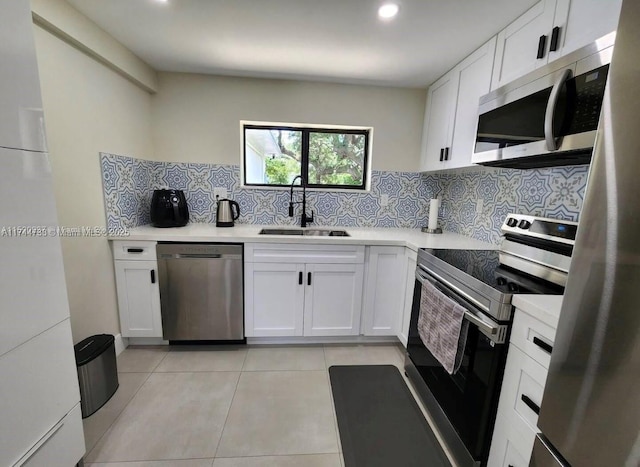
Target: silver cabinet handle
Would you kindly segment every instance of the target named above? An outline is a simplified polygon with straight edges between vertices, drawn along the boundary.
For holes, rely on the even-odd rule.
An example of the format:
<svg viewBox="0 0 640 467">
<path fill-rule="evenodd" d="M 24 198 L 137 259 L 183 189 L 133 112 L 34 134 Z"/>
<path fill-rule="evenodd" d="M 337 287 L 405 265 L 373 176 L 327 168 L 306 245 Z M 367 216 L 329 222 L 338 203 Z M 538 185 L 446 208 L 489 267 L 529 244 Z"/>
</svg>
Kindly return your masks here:
<svg viewBox="0 0 640 467">
<path fill-rule="evenodd" d="M 548 101 L 545 113 L 544 131 L 545 135 L 546 146 L 549 151 L 553 151 L 557 150 L 558 146 L 555 136 L 553 132 L 554 114 L 560 95 L 561 88 L 570 77 L 572 73 L 571 69 L 565 69 L 557 79 L 554 85 Z"/>
</svg>

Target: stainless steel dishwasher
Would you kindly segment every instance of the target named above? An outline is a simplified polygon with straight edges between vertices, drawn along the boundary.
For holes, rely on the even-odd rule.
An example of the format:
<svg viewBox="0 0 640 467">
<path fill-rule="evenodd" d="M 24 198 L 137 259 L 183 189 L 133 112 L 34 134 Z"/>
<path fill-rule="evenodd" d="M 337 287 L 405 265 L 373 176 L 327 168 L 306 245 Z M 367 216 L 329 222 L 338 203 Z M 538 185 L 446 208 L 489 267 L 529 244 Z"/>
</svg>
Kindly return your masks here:
<svg viewBox="0 0 640 467">
<path fill-rule="evenodd" d="M 158 269 L 162 318 L 163 336 L 166 341 L 245 341 L 244 331 L 243 280 L 243 246 L 236 244 L 160 243 L 157 246 Z"/>
</svg>

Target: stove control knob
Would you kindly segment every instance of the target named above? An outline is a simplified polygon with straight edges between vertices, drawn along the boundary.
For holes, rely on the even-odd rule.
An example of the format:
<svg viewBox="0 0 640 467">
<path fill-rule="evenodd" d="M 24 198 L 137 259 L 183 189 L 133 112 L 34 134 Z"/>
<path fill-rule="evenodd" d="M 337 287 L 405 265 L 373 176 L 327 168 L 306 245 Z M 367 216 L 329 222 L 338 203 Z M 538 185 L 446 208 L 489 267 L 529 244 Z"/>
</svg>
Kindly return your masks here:
<svg viewBox="0 0 640 467">
<path fill-rule="evenodd" d="M 526 220 L 521 220 L 519 224 L 518 225 L 519 228 L 523 229 L 527 229 L 531 226 L 531 222 L 530 222 Z"/>
<path fill-rule="evenodd" d="M 511 282 L 509 284 L 508 282 L 508 287 L 509 291 L 513 292 L 517 292 L 519 289 L 519 288 L 518 284 Z"/>
<path fill-rule="evenodd" d="M 507 226 L 512 227 L 514 227 L 518 224 L 518 220 L 515 218 L 508 218 L 506 222 Z"/>
<path fill-rule="evenodd" d="M 507 284 L 507 280 L 503 277 L 498 277 L 497 280 L 497 284 L 501 286 L 503 286 Z"/>
</svg>

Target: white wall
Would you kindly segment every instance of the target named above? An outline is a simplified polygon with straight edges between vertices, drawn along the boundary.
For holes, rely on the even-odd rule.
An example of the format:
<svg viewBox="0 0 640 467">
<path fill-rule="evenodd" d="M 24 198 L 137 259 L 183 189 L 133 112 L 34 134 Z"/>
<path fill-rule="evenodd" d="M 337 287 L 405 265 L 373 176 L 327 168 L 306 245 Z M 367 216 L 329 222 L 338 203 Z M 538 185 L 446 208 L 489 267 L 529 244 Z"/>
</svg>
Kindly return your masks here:
<svg viewBox="0 0 640 467">
<path fill-rule="evenodd" d="M 46 126 L 54 179 L 54 186 L 60 224 L 64 226 L 105 226 L 105 214 L 98 152 L 103 151 L 152 159 L 153 153 L 150 124 L 150 95 L 131 82 L 64 42 L 34 25 Z M 78 341 L 93 333 L 118 333 L 119 329 L 112 256 L 106 238 L 65 238 L 62 243 L 74 341 Z"/>
<path fill-rule="evenodd" d="M 240 164 L 240 141 L 239 120 L 251 120 L 300 123 L 374 126 L 373 149 L 373 170 L 417 171 L 426 96 L 426 90 L 293 81 L 229 77 L 175 73 L 159 73 L 158 93 L 152 97 L 152 128 L 156 160 L 171 161 L 234 164 Z"/>
</svg>

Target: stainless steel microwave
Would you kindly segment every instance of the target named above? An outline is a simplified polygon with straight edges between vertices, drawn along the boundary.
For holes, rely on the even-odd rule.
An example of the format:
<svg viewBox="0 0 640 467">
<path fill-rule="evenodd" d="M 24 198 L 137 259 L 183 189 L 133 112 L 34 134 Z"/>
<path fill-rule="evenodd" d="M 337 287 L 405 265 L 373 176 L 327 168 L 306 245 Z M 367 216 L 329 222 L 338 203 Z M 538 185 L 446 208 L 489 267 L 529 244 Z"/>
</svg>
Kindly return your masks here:
<svg viewBox="0 0 640 467">
<path fill-rule="evenodd" d="M 615 37 L 614 32 L 596 41 L 496 90 L 480 99 L 478 122 L 474 152 L 471 162 L 482 165 L 517 168 L 532 168 L 586 164 L 590 162 L 596 134 Z"/>
</svg>

